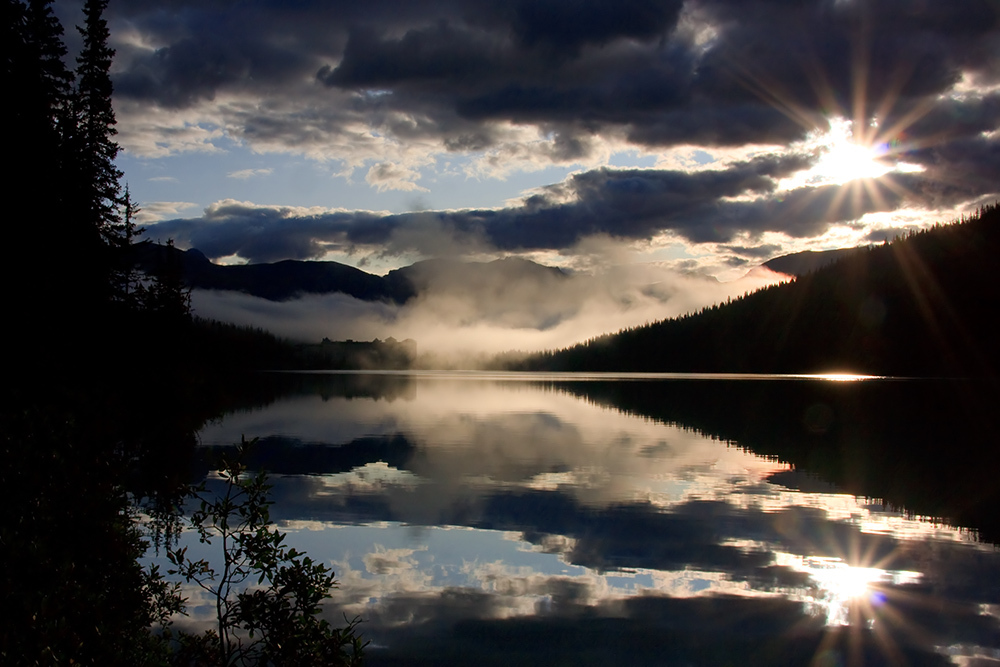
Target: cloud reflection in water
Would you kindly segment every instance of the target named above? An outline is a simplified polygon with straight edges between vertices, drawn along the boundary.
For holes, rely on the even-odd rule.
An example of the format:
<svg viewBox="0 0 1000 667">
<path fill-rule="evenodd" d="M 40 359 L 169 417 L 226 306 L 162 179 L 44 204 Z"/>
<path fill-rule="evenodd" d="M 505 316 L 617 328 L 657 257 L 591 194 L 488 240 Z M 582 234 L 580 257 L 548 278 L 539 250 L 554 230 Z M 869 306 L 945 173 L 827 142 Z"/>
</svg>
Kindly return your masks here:
<svg viewBox="0 0 1000 667">
<path fill-rule="evenodd" d="M 997 619 L 980 611 L 1000 604 L 1000 557 L 991 546 L 975 542 L 968 531 L 913 518 L 847 494 L 776 461 L 765 459 L 681 426 L 665 424 L 592 403 L 551 386 L 528 383 L 435 380 L 419 381 L 398 400 L 378 400 L 378 396 L 292 396 L 252 412 L 232 414 L 202 432 L 203 443 L 217 446 L 251 433 L 264 436 L 263 450 L 272 449 L 276 502 L 273 513 L 298 547 L 333 564 L 341 584 L 335 595 L 337 614 L 360 615 L 376 647 L 371 660 L 423 655 L 427 662 L 466 664 L 500 653 L 511 659 L 588 651 L 595 661 L 613 646 L 643 665 L 691 659 L 711 663 L 742 655 L 745 663 L 810 662 L 825 650 L 845 657 L 845 664 L 939 664 L 944 652 L 989 655 L 1000 649 Z M 325 461 L 312 475 L 295 461 Z M 514 642 L 502 651 L 493 644 L 502 635 Z M 606 637 L 596 649 L 588 632 Z"/>
</svg>

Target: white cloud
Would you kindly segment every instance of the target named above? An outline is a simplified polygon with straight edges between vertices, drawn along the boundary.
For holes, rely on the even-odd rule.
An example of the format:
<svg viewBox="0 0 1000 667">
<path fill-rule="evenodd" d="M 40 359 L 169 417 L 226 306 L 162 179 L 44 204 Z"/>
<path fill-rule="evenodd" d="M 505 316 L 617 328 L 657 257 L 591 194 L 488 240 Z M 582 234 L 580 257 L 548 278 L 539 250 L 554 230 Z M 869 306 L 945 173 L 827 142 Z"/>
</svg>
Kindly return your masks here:
<svg viewBox="0 0 1000 667">
<path fill-rule="evenodd" d="M 222 150 L 215 144 L 224 137 L 223 125 L 217 110 L 214 106 L 206 104 L 182 110 L 161 108 L 153 105 L 137 103 L 133 101 L 115 99 L 118 132 L 117 141 L 125 152 L 144 158 L 161 158 L 180 153 L 197 152 L 217 152 Z"/>
<path fill-rule="evenodd" d="M 197 207 L 197 204 L 189 202 L 155 201 L 142 203 L 138 215 L 136 215 L 136 221 L 140 224 L 144 224 L 177 217 L 181 211 Z"/>
<path fill-rule="evenodd" d="M 420 186 L 415 182 L 420 179 L 420 174 L 414 170 L 389 162 L 380 162 L 371 166 L 365 177 L 366 181 L 380 192 L 391 190 L 429 192 L 427 188 Z"/>
<path fill-rule="evenodd" d="M 272 174 L 274 169 L 268 168 L 259 168 L 255 169 L 244 169 L 227 173 L 227 177 L 242 180 L 246 180 L 256 176 L 264 176 Z"/>
</svg>

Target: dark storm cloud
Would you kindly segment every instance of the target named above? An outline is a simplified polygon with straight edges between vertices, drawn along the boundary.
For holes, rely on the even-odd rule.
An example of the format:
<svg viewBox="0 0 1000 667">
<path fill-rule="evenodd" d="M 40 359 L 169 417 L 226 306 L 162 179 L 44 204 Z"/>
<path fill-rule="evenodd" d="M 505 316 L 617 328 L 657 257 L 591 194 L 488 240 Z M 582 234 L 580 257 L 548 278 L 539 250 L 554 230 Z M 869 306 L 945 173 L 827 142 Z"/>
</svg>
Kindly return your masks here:
<svg viewBox="0 0 1000 667">
<path fill-rule="evenodd" d="M 792 156 L 785 158 L 762 158 L 732 165 L 729 169 L 691 173 L 653 170 L 616 170 L 602 169 L 575 175 L 565 183 L 528 200 L 523 208 L 510 211 L 513 219 L 506 221 L 491 220 L 487 225 L 490 240 L 500 248 L 530 247 L 535 237 L 547 244 L 538 247 L 562 248 L 570 246 L 584 236 L 601 233 L 628 239 L 650 238 L 661 231 L 672 230 L 691 240 L 705 240 L 706 214 L 719 199 L 749 194 L 762 194 L 774 191 L 777 179 L 809 166 L 809 157 Z M 717 229 L 710 234 L 714 240 L 726 240 L 741 227 Z M 572 196 L 572 202 L 555 205 L 551 199 L 564 191 Z"/>
<path fill-rule="evenodd" d="M 949 142 L 912 151 L 907 158 L 927 169 L 924 173 L 909 175 L 912 189 L 919 191 L 928 204 L 947 203 L 996 193 L 997 185 L 1000 181 L 1000 137 L 991 138 L 980 135 L 973 137 L 962 137 Z"/>
<path fill-rule="evenodd" d="M 223 202 L 209 208 L 201 218 L 172 220 L 151 225 L 147 229 L 146 237 L 160 241 L 174 239 L 180 246 L 197 248 L 210 258 L 238 255 L 253 262 L 267 262 L 288 259 L 309 259 L 321 256 L 331 248 L 350 226 L 374 223 L 377 217 L 360 213 L 333 213 L 322 215 L 296 215 L 278 207 L 255 207 L 236 202 Z"/>
<path fill-rule="evenodd" d="M 754 247 L 740 246 L 724 246 L 720 249 L 727 251 L 744 258 L 751 258 L 755 260 L 761 260 L 770 258 L 781 253 L 783 247 L 773 244 L 768 244 Z M 747 260 L 736 260 L 743 263 Z"/>
<path fill-rule="evenodd" d="M 325 65 L 317 74 L 317 78 L 328 85 L 369 87 L 388 86 L 405 82 L 415 83 L 445 79 L 467 79 L 488 74 L 492 69 L 490 54 L 496 47 L 488 42 L 489 34 L 476 34 L 469 30 L 458 29 L 443 21 L 437 25 L 408 31 L 400 40 L 386 40 L 370 27 L 357 28 L 351 31 L 340 65 L 335 69 Z"/>
<path fill-rule="evenodd" d="M 957 206 L 996 193 L 1000 166 L 994 133 L 1000 123 L 1000 95 L 974 86 L 1000 80 L 1000 6 L 993 0 L 918 1 L 908 0 L 582 0 L 433 0 L 211 2 L 141 0 L 108 7 L 118 56 L 115 67 L 116 93 L 140 122 L 144 107 L 168 110 L 182 120 L 160 131 L 144 129 L 142 146 L 170 146 L 178 127 L 205 122 L 252 147 L 342 159 L 353 168 L 365 164 L 372 187 L 421 188 L 415 162 L 397 165 L 380 154 L 388 143 L 432 161 L 444 151 L 479 156 L 490 149 L 506 150 L 529 162 L 581 163 L 623 140 L 654 151 L 674 146 L 737 147 L 788 145 L 826 127 L 831 116 L 853 117 L 895 148 L 894 158 L 924 166 L 923 174 L 889 174 L 871 188 L 831 185 L 776 194 L 776 180 L 808 165 L 806 159 L 792 156 L 770 168 L 759 159 L 708 172 L 591 170 L 506 209 L 431 212 L 385 216 L 360 212 L 317 215 L 235 205 L 197 220 L 163 222 L 155 228 L 215 256 L 235 253 L 255 261 L 318 257 L 333 245 L 383 246 L 386 253 L 433 248 L 444 237 L 506 250 L 565 249 L 595 233 L 635 241 L 670 230 L 692 242 L 729 242 L 742 233 L 781 232 L 803 239 L 870 212 L 889 212 L 900 206 Z M 207 113 L 206 120 L 190 121 L 183 113 Z M 528 130 L 514 137 L 508 122 Z"/>
<path fill-rule="evenodd" d="M 868 113 L 904 113 L 915 100 L 929 100 L 954 86 L 964 71 L 979 72 L 994 66 L 981 58 L 992 42 L 997 23 L 996 8 L 982 1 L 932 8 L 923 3 L 749 3 L 701 2 L 687 5 L 718 33 L 705 48 L 674 30 L 679 13 L 670 5 L 641 29 L 624 19 L 643 16 L 643 8 L 608 8 L 590 2 L 570 15 L 558 15 L 566 3 L 532 3 L 530 12 L 519 5 L 506 25 L 503 20 L 512 12 L 498 14 L 500 30 L 482 25 L 415 27 L 399 37 L 377 39 L 355 35 L 338 67 L 320 70 L 321 81 L 354 90 L 392 84 L 397 108 L 408 108 L 417 98 L 469 118 L 535 123 L 576 121 L 594 132 L 603 124 L 626 125 L 634 142 L 658 144 L 690 142 L 726 145 L 800 138 L 806 130 L 823 124 L 822 112 L 853 111 L 855 101 L 863 101 Z M 563 47 L 558 58 L 539 58 L 532 48 L 540 41 Z M 434 83 L 413 91 L 407 87 L 430 81 Z"/>
<path fill-rule="evenodd" d="M 796 239 L 822 235 L 831 225 L 854 221 L 868 213 L 894 210 L 905 204 L 918 207 L 951 205 L 993 192 L 1000 173 L 1000 144 L 983 139 L 964 141 L 913 155 L 928 166 L 925 173 L 889 174 L 877 179 L 776 192 L 776 180 L 809 166 L 813 158 L 807 156 L 767 157 L 731 165 L 728 169 L 696 172 L 600 169 L 577 174 L 526 199 L 521 205 L 502 209 L 438 211 L 383 215 L 366 212 L 314 213 L 295 209 L 257 206 L 230 201 L 211 206 L 202 218 L 167 221 L 150 225 L 148 235 L 158 239 L 174 238 L 181 246 L 196 247 L 212 259 L 235 254 L 254 262 L 316 258 L 333 249 L 376 247 L 388 255 L 415 251 L 434 255 L 447 254 L 448 245 L 512 251 L 533 250 L 569 250 L 584 238 L 598 234 L 629 241 L 649 239 L 663 232 L 672 232 L 693 243 L 729 243 L 739 235 L 780 232 Z M 945 179 L 948 166 L 963 162 L 982 177 L 975 179 Z M 753 255 L 749 250 L 733 248 L 738 255 Z"/>
<path fill-rule="evenodd" d="M 152 99 L 165 106 L 185 107 L 204 99 L 212 99 L 217 90 L 253 88 L 280 83 L 308 61 L 303 55 L 294 51 L 249 41 L 232 40 L 221 42 L 204 35 L 195 35 L 185 38 L 168 47 L 143 56 L 134 58 L 129 69 L 115 78 L 115 90 L 118 95 L 126 97 Z M 212 26 L 211 30 L 239 30 L 238 26 Z"/>
<path fill-rule="evenodd" d="M 783 194 L 779 197 L 764 197 L 751 201 L 725 201 L 707 205 L 687 215 L 678 216 L 675 223 L 688 230 L 687 239 L 698 242 L 727 242 L 739 231 L 760 232 L 769 231 L 782 232 L 794 238 L 804 238 L 820 235 L 833 224 L 855 220 L 867 213 L 893 210 L 899 207 L 905 198 L 897 187 L 884 187 L 893 177 L 885 176 L 869 188 L 855 182 L 842 185 L 828 185 L 812 188 L 802 188 Z"/>
<path fill-rule="evenodd" d="M 758 143 L 783 144 L 803 139 L 806 133 L 803 123 L 791 116 L 783 109 L 751 102 L 713 106 L 707 105 L 701 109 L 689 108 L 666 112 L 644 123 L 633 123 L 628 132 L 628 140 L 641 145 L 662 146 L 692 143 L 714 146 L 734 146 Z M 815 122 L 819 124 L 825 122 L 816 117 Z"/>
<path fill-rule="evenodd" d="M 149 226 L 148 236 L 159 239 L 172 238 L 182 246 L 196 247 L 212 259 L 235 254 L 255 262 L 318 257 L 337 245 L 386 247 L 388 252 L 441 252 L 440 237 L 475 240 L 491 248 L 506 250 L 567 249 L 585 237 L 600 233 L 623 239 L 646 239 L 670 229 L 691 240 L 728 240 L 739 231 L 759 231 L 805 224 L 813 231 L 827 221 L 843 219 L 842 208 L 831 204 L 839 190 L 808 191 L 801 196 L 803 203 L 795 206 L 796 198 L 769 207 L 748 202 L 717 203 L 720 198 L 773 193 L 778 179 L 809 166 L 812 157 L 795 155 L 782 158 L 766 157 L 732 165 L 727 169 L 691 173 L 659 170 L 597 170 L 581 173 L 532 197 L 519 206 L 496 210 L 469 210 L 380 215 L 363 212 L 337 212 L 317 214 L 294 209 L 256 206 L 234 201 L 221 202 L 210 207 L 202 218 L 164 221 Z M 781 213 L 786 207 L 809 217 L 806 224 Z M 822 207 L 829 207 L 833 213 L 823 217 Z M 807 201 L 814 195 L 819 203 Z"/>
<path fill-rule="evenodd" d="M 950 88 L 959 76 L 963 40 L 973 40 L 987 28 L 958 35 L 932 30 L 920 11 L 894 16 L 883 6 L 889 3 L 851 2 L 777 3 L 761 2 L 727 3 L 708 3 L 708 12 L 721 27 L 721 36 L 715 48 L 707 52 L 698 75 L 701 88 L 711 99 L 748 101 L 772 96 L 775 102 L 795 104 L 818 110 L 824 103 L 823 94 L 850 111 L 859 89 L 871 105 L 880 104 L 882 95 L 921 96 L 932 95 Z"/>
<path fill-rule="evenodd" d="M 181 107 L 226 91 L 254 92 L 265 97 L 312 76 L 326 85 L 361 94 L 374 88 L 386 93 L 380 104 L 399 111 L 420 111 L 437 120 L 425 126 L 428 134 L 442 131 L 450 119 L 507 120 L 530 123 L 577 123 L 579 131 L 598 132 L 606 125 L 624 126 L 633 142 L 657 144 L 690 143 L 735 144 L 793 139 L 819 124 L 830 103 L 849 113 L 855 100 L 863 97 L 869 110 L 887 116 L 917 100 L 930 100 L 951 88 L 965 72 L 988 79 L 996 77 L 997 6 L 987 0 L 936 3 L 883 0 L 872 2 L 752 2 L 653 0 L 522 1 L 518 2 L 431 2 L 313 3 L 262 2 L 232 7 L 225 3 L 129 3 L 109 9 L 157 48 L 144 51 L 124 48 L 116 83 L 121 96 Z M 698 37 L 692 26 L 710 29 L 713 35 Z M 318 105 L 323 91 L 314 91 Z"/>
<path fill-rule="evenodd" d="M 527 45 L 546 44 L 560 51 L 567 50 L 575 54 L 583 44 L 603 44 L 618 38 L 651 39 L 657 37 L 674 26 L 682 5 L 681 0 L 622 0 L 612 3 L 601 0 L 521 0 L 515 4 L 511 26 L 520 41 Z"/>
</svg>

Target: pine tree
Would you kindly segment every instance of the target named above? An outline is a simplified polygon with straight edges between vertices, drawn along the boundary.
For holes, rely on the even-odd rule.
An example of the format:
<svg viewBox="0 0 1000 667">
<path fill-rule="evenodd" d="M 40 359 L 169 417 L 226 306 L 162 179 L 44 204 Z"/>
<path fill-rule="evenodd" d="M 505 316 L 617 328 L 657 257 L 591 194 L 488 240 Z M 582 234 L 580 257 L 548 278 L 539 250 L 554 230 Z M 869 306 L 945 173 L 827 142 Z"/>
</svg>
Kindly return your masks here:
<svg viewBox="0 0 1000 667">
<path fill-rule="evenodd" d="M 191 321 L 190 289 L 185 286 L 183 279 L 183 268 L 181 254 L 174 246 L 171 238 L 163 249 L 162 260 L 150 285 L 146 289 L 144 307 L 152 315 L 158 318 L 164 326 L 183 325 Z"/>
<path fill-rule="evenodd" d="M 108 46 L 109 30 L 103 15 L 108 0 L 87 0 L 84 9 L 85 25 L 78 28 L 83 38 L 83 48 L 77 60 L 77 90 L 75 98 L 76 121 L 81 164 L 86 176 L 87 198 L 85 211 L 81 211 L 109 245 L 121 245 L 124 240 L 118 213 L 121 171 L 114 164 L 119 148 L 113 137 L 117 134 L 115 114 L 112 105 L 113 86 L 110 76 L 110 69 L 115 51 Z"/>
<path fill-rule="evenodd" d="M 22 23 L 19 47 L 25 60 L 17 64 L 20 71 L 14 74 L 20 79 L 20 104 L 13 105 L 16 113 L 22 117 L 18 127 L 25 141 L 31 141 L 34 151 L 27 157 L 35 162 L 45 160 L 46 171 L 50 177 L 60 166 L 62 135 L 70 118 L 70 106 L 73 78 L 64 61 L 67 51 L 62 41 L 63 29 L 52 10 L 51 0 L 30 0 L 26 6 L 21 6 Z"/>
<path fill-rule="evenodd" d="M 37 332 L 54 329 L 58 316 L 49 308 L 42 308 L 43 316 L 38 316 L 38 304 L 63 300 L 67 261 L 74 255 L 68 250 L 73 240 L 67 236 L 69 211 L 67 195 L 70 191 L 68 157 L 71 153 L 65 141 L 73 124 L 71 109 L 74 75 L 66 68 L 62 26 L 52 11 L 51 0 L 5 0 L 3 4 L 3 88 L 12 95 L 0 106 L 8 133 L 4 143 L 6 161 L 10 168 L 6 177 L 6 185 L 11 196 L 8 205 L 7 246 L 15 253 L 30 253 L 37 259 L 29 264 L 14 262 L 5 267 L 0 278 L 8 295 L 7 302 L 31 330 L 23 331 L 28 341 L 37 338 Z M 38 190 L 40 183 L 46 193 L 43 207 L 26 193 Z M 32 312 L 34 317 L 23 317 Z"/>
<path fill-rule="evenodd" d="M 127 182 L 121 199 L 120 220 L 123 245 L 115 250 L 115 263 L 112 276 L 112 298 L 128 310 L 135 311 L 140 310 L 145 304 L 147 290 L 143 283 L 142 276 L 136 265 L 135 248 L 136 238 L 146 230 L 137 226 L 135 218 L 141 210 L 132 199 Z"/>
<path fill-rule="evenodd" d="M 84 7 L 84 25 L 78 29 L 83 38 L 82 50 L 77 58 L 76 87 L 72 96 L 72 114 L 64 129 L 63 136 L 66 161 L 66 205 L 59 224 L 60 261 L 71 284 L 64 285 L 65 306 L 77 311 L 74 315 L 93 319 L 114 300 L 114 272 L 117 256 L 125 244 L 119 210 L 121 204 L 119 180 L 122 174 L 114 162 L 119 148 L 114 139 L 116 122 L 111 99 L 113 88 L 109 72 L 115 51 L 108 46 L 109 30 L 103 15 L 107 0 L 87 0 Z"/>
</svg>

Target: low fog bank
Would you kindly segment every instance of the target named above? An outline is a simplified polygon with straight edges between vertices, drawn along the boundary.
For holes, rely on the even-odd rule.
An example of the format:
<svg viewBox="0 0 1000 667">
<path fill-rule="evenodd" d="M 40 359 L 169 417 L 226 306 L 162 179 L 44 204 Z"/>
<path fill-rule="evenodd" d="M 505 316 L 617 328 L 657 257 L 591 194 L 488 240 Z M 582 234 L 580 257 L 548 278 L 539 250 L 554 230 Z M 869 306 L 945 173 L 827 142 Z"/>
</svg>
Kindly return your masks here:
<svg viewBox="0 0 1000 667">
<path fill-rule="evenodd" d="M 236 292 L 193 290 L 192 302 L 196 315 L 234 324 L 256 326 L 293 340 L 316 343 L 325 337 L 333 340 L 416 339 L 423 366 L 475 366 L 497 353 L 514 350 L 529 352 L 563 347 L 609 332 L 691 312 L 788 278 L 764 268 L 756 269 L 737 281 L 722 283 L 711 277 L 684 274 L 656 265 L 617 267 L 595 275 L 579 273 L 567 274 L 544 268 L 515 273 L 508 269 L 498 280 L 485 280 L 452 264 L 442 264 L 439 271 L 425 265 L 419 281 L 420 294 L 402 306 L 379 302 L 365 302 L 343 294 L 308 295 L 279 303 Z"/>
</svg>

